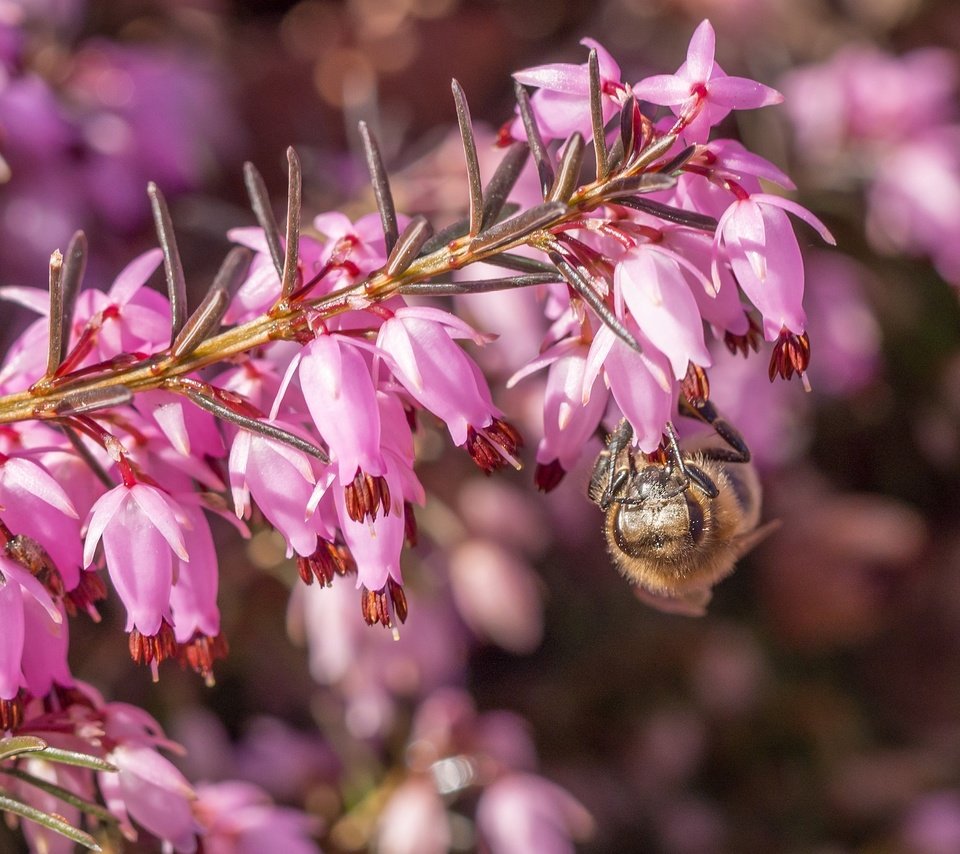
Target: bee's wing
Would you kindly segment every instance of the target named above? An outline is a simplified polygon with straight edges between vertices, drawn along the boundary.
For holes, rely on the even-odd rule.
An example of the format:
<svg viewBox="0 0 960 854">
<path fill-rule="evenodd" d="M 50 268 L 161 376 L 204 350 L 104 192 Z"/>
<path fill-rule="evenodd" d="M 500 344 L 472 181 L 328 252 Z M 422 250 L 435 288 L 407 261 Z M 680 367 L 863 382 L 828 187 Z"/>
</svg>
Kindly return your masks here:
<svg viewBox="0 0 960 854">
<path fill-rule="evenodd" d="M 693 617 L 705 616 L 707 606 L 712 596 L 711 588 L 702 588 L 689 591 L 679 596 L 675 597 L 654 593 L 640 586 L 634 586 L 634 593 L 639 600 L 661 612 Z"/>
<path fill-rule="evenodd" d="M 774 519 L 750 531 L 738 536 L 734 539 L 732 544 L 736 555 L 735 559 L 738 560 L 745 555 L 774 531 L 780 527 L 782 523 L 780 519 Z"/>
</svg>

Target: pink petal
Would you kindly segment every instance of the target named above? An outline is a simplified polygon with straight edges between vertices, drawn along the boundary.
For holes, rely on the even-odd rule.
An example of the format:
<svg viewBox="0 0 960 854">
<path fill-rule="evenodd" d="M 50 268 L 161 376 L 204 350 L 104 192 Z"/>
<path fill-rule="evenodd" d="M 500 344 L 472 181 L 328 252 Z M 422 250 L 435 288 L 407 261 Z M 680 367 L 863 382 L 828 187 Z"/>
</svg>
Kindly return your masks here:
<svg viewBox="0 0 960 854">
<path fill-rule="evenodd" d="M 6 490 L 23 493 L 45 503 L 67 516 L 76 519 L 78 515 L 69 498 L 57 481 L 39 465 L 28 460 L 17 458 L 9 458 L 0 468 L 0 496 Z"/>
<path fill-rule="evenodd" d="M 170 598 L 177 640 L 182 643 L 188 641 L 196 630 L 212 637 L 220 632 L 220 617 L 217 605 L 218 579 L 218 567 L 216 550 L 210 530 L 203 512 L 198 508 L 185 508 L 184 511 L 192 526 L 184 536 L 192 559 L 189 563 L 181 563 L 177 582 L 172 589 Z"/>
<path fill-rule="evenodd" d="M 619 82 L 621 77 L 621 70 L 619 65 L 613 57 L 597 40 L 588 37 L 580 40 L 580 44 L 586 47 L 597 51 L 599 68 L 601 80 L 606 80 Z"/>
<path fill-rule="evenodd" d="M 780 92 L 760 83 L 746 78 L 730 76 L 725 76 L 712 79 L 709 85 L 709 95 L 710 101 L 717 105 L 734 109 L 753 109 L 781 103 L 784 97 Z"/>
<path fill-rule="evenodd" d="M 585 65 L 576 65 L 564 63 L 558 63 L 533 67 L 512 73 L 514 79 L 524 85 L 574 95 L 586 96 L 589 90 L 589 73 Z"/>
<path fill-rule="evenodd" d="M 482 345 L 496 339 L 495 335 L 480 333 L 461 318 L 445 310 L 427 306 L 406 306 L 397 310 L 396 315 L 402 318 L 412 317 L 435 322 L 444 326 L 452 338 L 469 338 L 477 344 Z"/>
<path fill-rule="evenodd" d="M 170 320 L 169 313 L 159 313 L 152 307 L 140 305 L 130 301 L 123 308 L 121 321 L 125 335 L 123 349 L 135 349 L 141 346 L 140 341 L 152 348 L 157 345 L 165 345 L 168 340 L 170 332 Z"/>
<path fill-rule="evenodd" d="M 258 313 L 273 303 L 280 291 L 280 280 L 271 260 L 265 257 L 262 263 L 254 262 L 246 279 L 236 292 L 224 317 L 225 323 L 235 323 L 247 318 L 248 314 Z"/>
<path fill-rule="evenodd" d="M 371 475 L 382 475 L 384 470 L 380 452 L 381 428 L 375 389 L 367 362 L 358 351 L 337 336 L 320 335 L 304 348 L 299 368 L 300 380 L 311 416 L 339 465 L 340 482 L 346 484 L 352 481 L 358 468 Z"/>
<path fill-rule="evenodd" d="M 179 853 L 195 851 L 195 824 L 190 805 L 195 796 L 188 782 L 172 764 L 149 747 L 121 745 L 109 754 L 108 758 L 120 769 L 118 774 L 123 801 L 130 816 L 159 839 L 169 841 Z"/>
<path fill-rule="evenodd" d="M 762 280 L 766 277 L 767 255 L 768 249 L 764 213 L 753 197 L 734 203 L 734 212 L 725 225 L 723 231 L 723 237 L 728 246 L 735 244 L 737 249 L 749 263 L 755 277 Z M 717 228 L 718 235 L 722 229 Z"/>
<path fill-rule="evenodd" d="M 636 443 L 642 452 L 651 453 L 659 446 L 666 421 L 670 418 L 673 402 L 673 392 L 663 388 L 654 373 L 662 373 L 664 365 L 656 365 L 656 354 L 639 355 L 616 338 L 604 365 L 611 391 L 619 407 L 634 427 Z"/>
<path fill-rule="evenodd" d="M 347 235 L 354 233 L 354 227 L 349 217 L 338 211 L 329 211 L 316 216 L 313 221 L 314 228 L 322 234 L 329 242 L 333 242 Z"/>
<path fill-rule="evenodd" d="M 311 471 L 310 479 L 304 479 L 302 465 L 310 466 L 305 455 L 286 445 L 258 436 L 252 436 L 246 473 L 246 479 L 251 495 L 266 517 L 286 539 L 290 547 L 299 555 L 311 555 L 316 547 L 316 528 L 305 521 L 305 509 L 310 498 L 314 479 Z M 290 461 L 296 457 L 302 458 L 296 463 Z"/>
<path fill-rule="evenodd" d="M 708 148 L 718 157 L 716 168 L 742 179 L 743 175 L 758 177 L 772 182 L 786 189 L 795 189 L 794 183 L 782 170 L 766 159 L 744 148 L 742 144 L 734 140 L 719 139 L 709 143 Z"/>
<path fill-rule="evenodd" d="M 710 79 L 714 67 L 715 49 L 715 32 L 709 20 L 705 18 L 698 26 L 692 35 L 688 48 L 686 58 L 686 76 L 689 81 L 704 82 Z"/>
<path fill-rule="evenodd" d="M 586 365 L 584 370 L 582 403 L 586 405 L 590 399 L 591 391 L 608 355 L 616 339 L 607 326 L 603 324 L 595 335 L 588 352 Z"/>
<path fill-rule="evenodd" d="M 128 497 L 129 490 L 125 485 L 120 485 L 105 493 L 95 502 L 90 511 L 85 541 L 83 557 L 83 566 L 87 567 L 92 564 L 97 546 L 106 527 Z"/>
<path fill-rule="evenodd" d="M 21 661 L 24 639 L 24 614 L 22 592 L 19 583 L 12 579 L 0 584 L 0 623 L 3 627 L 3 634 L 0 640 L 0 699 L 10 700 L 16 696 L 21 684 Z M 0 574 L 4 573 L 11 561 L 0 557 Z"/>
<path fill-rule="evenodd" d="M 805 330 L 806 317 L 802 305 L 804 285 L 803 261 L 791 223 L 785 213 L 777 207 L 767 206 L 762 209 L 766 242 L 762 277 L 756 274 L 754 263 L 738 242 L 729 243 L 727 250 L 733 270 L 742 289 L 764 317 L 764 333 L 767 340 L 774 340 L 783 326 L 798 334 Z"/>
<path fill-rule="evenodd" d="M 131 490 L 131 494 L 134 501 L 169 545 L 171 550 L 183 561 L 189 561 L 189 557 L 186 551 L 181 527 L 176 517 L 178 508 L 174 501 L 154 487 L 142 484 L 136 484 Z"/>
<path fill-rule="evenodd" d="M 642 80 L 633 87 L 633 93 L 638 100 L 664 106 L 675 106 L 683 103 L 691 97 L 691 89 L 689 81 L 673 75 L 655 75 Z"/>
<path fill-rule="evenodd" d="M 108 292 L 109 299 L 121 306 L 127 303 L 137 291 L 141 288 L 154 272 L 162 261 L 162 251 L 158 248 L 147 251 L 128 264 L 120 273 L 114 281 Z"/>
<path fill-rule="evenodd" d="M 377 344 L 379 348 L 388 353 L 395 363 L 398 371 L 406 378 L 407 382 L 415 393 L 421 392 L 424 387 L 423 380 L 409 333 L 403 323 L 399 319 L 393 318 L 384 323 L 379 331 Z"/>
<path fill-rule="evenodd" d="M 668 357 L 676 379 L 682 379 L 685 375 L 690 361 L 706 367 L 712 362 L 704 341 L 702 321 L 696 301 L 676 263 L 664 253 L 649 249 L 629 254 L 616 266 L 615 277 L 635 321 L 653 345 Z"/>
<path fill-rule="evenodd" d="M 506 382 L 506 388 L 512 388 L 523 379 L 544 368 L 549 366 L 581 345 L 574 339 L 566 338 L 548 348 L 526 365 L 515 372 Z"/>
<path fill-rule="evenodd" d="M 190 442 L 184 415 L 184 404 L 182 400 L 173 400 L 155 407 L 152 413 L 153 418 L 176 451 L 184 456 L 190 456 Z"/>
<path fill-rule="evenodd" d="M 44 289 L 18 286 L 5 286 L 0 288 L 0 299 L 15 303 L 43 316 L 48 316 L 50 299 L 48 291 Z"/>
<path fill-rule="evenodd" d="M 14 561 L 3 559 L 0 563 L 0 571 L 8 580 L 17 582 L 23 588 L 44 608 L 53 623 L 59 625 L 62 621 L 62 615 L 52 599 L 44 585 L 27 570 Z"/>
<path fill-rule="evenodd" d="M 242 518 L 247 508 L 249 500 L 249 491 L 246 485 L 245 475 L 248 464 L 252 433 L 241 429 L 236 435 L 232 444 L 228 460 L 229 481 L 234 505 L 234 511 L 238 519 Z"/>
<path fill-rule="evenodd" d="M 269 246 L 262 228 L 255 226 L 250 226 L 246 227 L 238 227 L 227 230 L 227 238 L 233 242 L 254 250 L 254 251 L 265 255 L 269 255 Z"/>
<path fill-rule="evenodd" d="M 357 586 L 364 585 L 369 590 L 381 590 L 389 577 L 401 584 L 402 578 L 399 557 L 404 544 L 405 529 L 402 509 L 379 515 L 373 522 L 357 522 L 350 518 L 346 510 L 343 489 L 335 489 L 334 494 L 337 514 L 344 539 L 357 564 L 358 572 Z M 391 494 L 402 494 L 402 488 L 393 466 L 388 464 L 386 478 Z"/>
<path fill-rule="evenodd" d="M 69 636 L 68 624 L 61 610 L 57 610 L 58 622 L 51 621 L 49 614 L 39 600 L 29 597 L 24 600 L 25 638 L 21 664 L 27 689 L 36 696 L 46 696 L 55 683 L 64 686 L 70 686 L 74 683 L 67 663 Z"/>
<path fill-rule="evenodd" d="M 556 360 L 549 370 L 544 396 L 544 434 L 537 450 L 537 461 L 545 464 L 557 459 L 565 470 L 570 470 L 580 458 L 600 422 L 606 408 L 608 395 L 599 383 L 596 373 L 590 388 L 585 388 L 584 378 L 587 365 L 586 352 Z M 584 404 L 583 398 L 589 394 L 589 400 Z"/>
<path fill-rule="evenodd" d="M 162 618 L 168 610 L 173 568 L 173 557 L 168 544 L 151 519 L 144 515 L 136 501 L 127 500 L 103 532 L 103 548 L 110 577 L 127 611 L 126 630 L 138 629 L 143 635 L 152 636 L 159 631 Z"/>
<path fill-rule="evenodd" d="M 811 212 L 797 203 L 783 197 L 769 194 L 756 194 L 750 197 L 757 202 L 781 208 L 793 214 L 804 221 L 818 232 L 824 241 L 831 245 L 836 245 L 836 240 L 824 223 Z"/>
</svg>

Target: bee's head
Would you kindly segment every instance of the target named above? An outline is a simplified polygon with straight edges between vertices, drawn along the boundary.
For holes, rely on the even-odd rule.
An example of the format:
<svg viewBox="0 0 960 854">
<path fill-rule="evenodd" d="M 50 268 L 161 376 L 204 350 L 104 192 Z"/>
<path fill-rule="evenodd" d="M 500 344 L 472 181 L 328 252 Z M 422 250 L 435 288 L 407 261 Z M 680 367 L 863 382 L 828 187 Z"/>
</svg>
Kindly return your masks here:
<svg viewBox="0 0 960 854">
<path fill-rule="evenodd" d="M 709 511 L 709 497 L 696 487 L 678 470 L 650 464 L 633 476 L 622 497 L 611 506 L 609 513 L 614 514 L 612 532 L 617 548 L 632 557 L 655 557 L 670 561 L 701 542 L 705 529 L 705 519 Z"/>
</svg>

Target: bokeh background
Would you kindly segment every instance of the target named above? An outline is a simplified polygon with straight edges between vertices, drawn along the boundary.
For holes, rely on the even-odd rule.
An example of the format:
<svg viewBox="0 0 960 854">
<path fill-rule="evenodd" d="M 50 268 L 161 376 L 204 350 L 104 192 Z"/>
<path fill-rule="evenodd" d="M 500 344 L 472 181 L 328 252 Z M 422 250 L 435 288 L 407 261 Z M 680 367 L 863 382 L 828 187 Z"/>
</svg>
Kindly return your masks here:
<svg viewBox="0 0 960 854">
<path fill-rule="evenodd" d="M 104 626 L 77 625 L 71 666 L 110 697 L 145 705 L 189 751 L 180 764 L 192 779 L 245 778 L 321 818 L 324 851 L 430 851 L 424 826 L 443 821 L 452 850 L 473 851 L 475 793 L 468 784 L 427 796 L 420 827 L 389 814 L 390 803 L 428 779 L 421 753 L 431 721 L 445 720 L 449 756 L 470 756 L 486 723 L 504 722 L 500 752 L 562 786 L 593 815 L 571 831 L 584 852 L 901 852 L 937 854 L 960 851 L 960 173 L 958 106 L 960 11 L 952 0 L 601 0 L 585 3 L 556 0 L 307 0 L 303 2 L 0 0 L 0 284 L 44 285 L 48 254 L 82 226 L 92 245 L 87 281 L 108 285 L 127 259 L 154 244 L 144 184 L 156 179 L 171 202 L 190 287 L 202 293 L 227 247 L 226 229 L 251 222 L 240 175 L 244 159 L 257 163 L 282 210 L 285 146 L 295 144 L 304 164 L 306 209 L 372 210 L 354 127 L 360 118 L 376 126 L 401 210 L 450 222 L 467 198 L 448 79 L 462 82 L 481 138 L 488 139 L 512 112 L 511 71 L 546 61 L 583 62 L 582 37 L 595 37 L 618 58 L 626 81 L 678 67 L 695 24 L 712 19 L 723 69 L 774 85 L 788 96 L 783 106 L 743 116 L 727 129 L 796 179 L 798 199 L 831 225 L 840 249 L 827 252 L 806 230 L 813 392 L 767 382 L 765 353 L 744 361 L 717 354 L 712 397 L 752 444 L 764 477 L 767 515 L 783 525 L 717 589 L 708 616 L 697 620 L 657 613 L 639 602 L 605 555 L 598 511 L 584 497 L 588 463 L 548 496 L 537 495 L 528 469 L 484 478 L 428 428 L 420 438 L 421 475 L 431 497 L 420 521 L 420 545 L 405 558 L 412 615 L 397 644 L 335 605 L 336 587 L 306 600 L 276 539 L 262 531 L 247 542 L 222 529 L 221 602 L 231 653 L 211 689 L 169 664 L 156 685 L 127 661 L 119 614 L 106 608 Z M 483 355 L 505 411 L 535 438 L 540 390 L 535 380 L 504 392 L 503 383 L 539 343 L 492 308 L 465 300 L 458 309 L 502 340 Z M 0 340 L 9 340 L 26 317 L 0 304 Z M 0 851 L 19 851 L 13 835 L 0 836 Z"/>
</svg>

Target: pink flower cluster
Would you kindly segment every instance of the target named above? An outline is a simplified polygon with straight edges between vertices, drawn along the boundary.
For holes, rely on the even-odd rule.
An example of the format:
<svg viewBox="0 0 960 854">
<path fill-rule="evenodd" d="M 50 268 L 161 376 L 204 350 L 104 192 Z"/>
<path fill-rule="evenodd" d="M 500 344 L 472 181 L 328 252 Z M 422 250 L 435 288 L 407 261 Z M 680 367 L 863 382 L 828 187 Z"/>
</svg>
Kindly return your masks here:
<svg viewBox="0 0 960 854">
<path fill-rule="evenodd" d="M 544 414 L 544 437 L 537 450 L 539 486 L 549 489 L 575 462 L 607 411 L 610 397 L 633 425 L 637 444 L 646 453 L 656 451 L 679 394 L 703 394 L 704 370 L 713 363 L 704 334 L 705 326 L 733 352 L 756 349 L 761 329 L 764 339 L 775 342 L 769 376 L 805 373 L 809 354 L 804 307 L 804 263 L 788 212 L 812 225 L 829 244 L 835 242 L 826 227 L 810 212 L 786 198 L 761 191 L 760 178 L 791 190 L 792 181 L 772 164 L 730 139 L 707 140 L 711 129 L 735 109 L 750 109 L 780 102 L 780 93 L 753 81 L 727 75 L 714 60 L 714 31 L 706 20 L 694 32 L 685 61 L 675 74 L 648 77 L 631 86 L 620 81 L 619 67 L 598 43 L 583 41 L 598 52 L 604 118 L 618 110 L 631 110 L 635 131 L 655 139 L 670 134 L 676 138 L 663 157 L 681 165 L 678 179 L 661 190 L 645 193 L 639 206 L 612 203 L 569 224 L 557 237 L 558 252 L 596 287 L 643 351 L 632 349 L 610 326 L 597 323 L 569 288 L 553 288 L 545 307 L 551 326 L 538 358 L 515 375 L 513 382 L 534 370 L 549 367 Z M 516 73 L 518 82 L 541 87 L 530 100 L 544 138 L 578 133 L 590 137 L 591 120 L 587 67 L 555 63 Z M 669 107 L 672 113 L 653 122 L 639 109 L 638 102 Z M 524 134 L 519 118 L 501 132 L 501 138 Z M 750 305 L 761 315 L 760 329 L 751 316 Z"/>
<path fill-rule="evenodd" d="M 168 740 L 157 722 L 142 709 L 123 703 L 108 703 L 89 685 L 78 683 L 69 690 L 56 690 L 56 708 L 37 699 L 27 703 L 21 734 L 38 736 L 51 747 L 106 761 L 103 769 L 53 762 L 35 754 L 23 759 L 18 768 L 32 777 L 66 790 L 76 797 L 89 801 L 99 795 L 126 840 L 136 842 L 141 829 L 163 843 L 163 850 L 186 854 L 200 850 L 239 854 L 264 850 L 265 838 L 280 850 L 309 854 L 320 851 L 308 836 L 316 829 L 313 822 L 301 813 L 276 807 L 264 791 L 250 784 L 231 782 L 193 787 L 177 768 L 159 749 L 177 752 L 180 746 Z M 80 808 L 26 781 L 16 781 L 12 792 L 26 805 L 58 814 L 76 827 L 80 824 Z M 40 824 L 24 822 L 24 832 L 33 850 L 54 854 L 67 854 L 75 849 L 74 843 Z"/>
<path fill-rule="evenodd" d="M 88 798 L 99 795 L 128 837 L 138 824 L 177 851 L 191 851 L 203 835 L 205 850 L 255 850 L 285 833 L 287 850 L 312 850 L 301 818 L 276 813 L 260 791 L 228 784 L 194 790 L 156 749 L 167 744 L 154 721 L 136 710 L 107 703 L 73 680 L 67 665 L 68 618 L 81 610 L 96 620 L 103 568 L 124 608 L 131 656 L 154 669 L 173 656 L 212 682 L 213 663 L 227 651 L 217 601 L 220 576 L 210 518 L 219 515 L 247 535 L 247 520 L 263 519 L 279 533 L 302 578 L 290 610 L 290 625 L 309 641 L 313 676 L 341 693 L 347 732 L 374 740 L 388 732 L 395 699 L 439 693 L 416 716 L 408 772 L 380 819 L 383 845 L 409 840 L 406 850 L 440 850 L 449 842 L 445 803 L 467 786 L 480 786 L 477 830 L 491 851 L 512 851 L 514 815 L 522 814 L 524 850 L 564 851 L 589 829 L 589 817 L 569 794 L 536 775 L 530 742 L 514 719 L 476 713 L 460 694 L 443 694 L 462 668 L 468 632 L 521 652 L 541 639 L 540 595 L 526 559 L 540 547 L 506 529 L 495 544 L 476 520 L 443 539 L 449 551 L 411 635 L 386 654 L 344 616 L 353 574 L 364 621 L 396 630 L 409 611 L 400 554 L 417 536 L 413 507 L 426 501 L 416 470 L 418 439 L 439 426 L 484 472 L 521 463 L 522 437 L 501 412 L 472 351 L 493 341 L 429 296 L 438 278 L 441 294 L 489 290 L 455 274 L 472 263 L 535 271 L 536 284 L 521 283 L 538 312 L 533 324 L 511 326 L 537 356 L 515 369 L 514 380 L 547 369 L 536 481 L 546 491 L 576 463 L 606 420 L 629 418 L 640 452 L 656 454 L 682 399 L 692 404 L 709 398 L 710 334 L 736 353 L 773 341 L 769 377 L 805 375 L 809 359 L 801 249 L 789 213 L 833 240 L 823 224 L 795 202 L 762 190 L 761 179 L 790 188 L 781 171 L 732 139 L 710 139 L 712 129 L 732 111 L 777 103 L 780 94 L 753 81 L 726 75 L 714 60 L 714 32 L 706 20 L 698 27 L 679 71 L 627 84 L 602 46 L 586 65 L 548 65 L 517 73 L 519 83 L 539 87 L 500 138 L 529 136 L 539 182 L 538 198 L 511 197 L 522 213 L 490 224 L 472 203 L 470 234 L 416 244 L 423 217 L 391 219 L 387 208 L 353 222 L 338 211 L 319 214 L 299 236 L 299 179 L 293 155 L 286 245 L 260 204 L 259 227 L 232 230 L 234 287 L 210 290 L 210 326 L 179 304 L 176 250 L 153 189 L 162 247 L 135 258 L 106 290 L 85 289 L 71 302 L 59 347 L 56 286 L 75 274 L 76 245 L 50 263 L 51 299 L 41 288 L 3 287 L 0 296 L 41 315 L 7 350 L 0 375 L 0 731 L 51 732 L 110 761 L 120 771 L 94 774 L 57 768 L 57 784 Z M 595 175 L 549 186 L 591 134 L 598 154 Z M 144 286 L 164 261 L 169 297 Z M 513 594 L 507 605 L 492 599 L 490 589 Z"/>
<path fill-rule="evenodd" d="M 277 344 L 212 378 L 221 399 L 294 433 L 321 437 L 331 460 L 327 463 L 260 433 L 228 428 L 222 433 L 212 415 L 165 391 L 145 392 L 102 424 L 92 418 L 78 420 L 85 452 L 97 467 L 84 466 L 63 436 L 36 420 L 6 426 L 0 434 L 0 489 L 5 537 L 13 545 L 25 536 L 35 551 L 30 565 L 43 568 L 51 582 L 49 591 L 17 562 L 3 558 L 2 606 L 14 631 L 5 633 L 0 660 L 0 699 L 8 704 L 4 726 L 17 725 L 13 704 L 22 688 L 34 697 L 46 694 L 52 683 L 71 685 L 65 662 L 66 630 L 60 610 L 90 610 L 103 591 L 94 571 L 102 559 L 126 611 L 133 658 L 153 666 L 175 654 L 210 679 L 213 660 L 225 652 L 217 606 L 217 557 L 206 514 L 226 512 L 207 493 L 229 489 L 238 518 L 250 514 L 253 503 L 285 538 L 305 580 L 329 584 L 335 575 L 356 569 L 366 621 L 393 625 L 407 616 L 399 558 L 403 543 L 416 535 L 411 506 L 425 499 L 414 470 L 413 421 L 418 411 L 429 411 L 446 424 L 454 443 L 466 447 L 485 472 L 515 460 L 520 438 L 493 404 L 486 380 L 456 339 L 485 340 L 455 316 L 435 308 L 408 306 L 398 299 L 373 309 L 352 310 L 317 326 L 299 348 Z M 67 366 L 80 375 L 93 374 L 163 350 L 169 341 L 169 305 L 165 297 L 143 285 L 160 263 L 159 249 L 132 261 L 107 292 L 84 290 L 78 299 Z M 316 289 L 332 289 L 383 266 L 383 249 L 372 244 L 369 219 L 354 228 L 342 215 L 325 215 L 316 222 L 334 235 L 325 243 L 303 239 L 300 263 L 308 275 L 331 270 Z M 48 323 L 44 315 L 12 346 L 0 371 L 0 392 L 23 388 L 43 377 Z M 276 299 L 279 281 L 271 264 L 272 287 L 263 288 L 263 266 L 259 256 L 229 311 L 233 317 L 264 311 Z M 37 289 L 7 287 L 1 295 L 47 315 L 46 297 Z M 119 483 L 108 488 L 94 472 L 115 472 Z M 262 246 L 242 229 L 234 237 Z"/>
<path fill-rule="evenodd" d="M 295 274 L 288 287 L 269 234 L 256 227 L 229 233 L 253 258 L 223 317 L 227 325 L 256 324 L 291 303 L 303 307 L 296 333 L 236 355 L 220 369 L 182 377 L 86 415 L 81 406 L 58 432 L 39 419 L 14 421 L 0 428 L 0 530 L 7 545 L 0 605 L 15 630 L 4 634 L 0 659 L 0 702 L 4 727 L 17 726 L 19 697 L 43 696 L 52 684 L 69 685 L 63 612 L 89 611 L 104 593 L 95 571 L 103 564 L 126 610 L 131 654 L 155 669 L 162 659 L 176 655 L 210 680 L 213 660 L 226 652 L 217 605 L 218 568 L 207 515 L 227 513 L 217 493 L 230 495 L 240 531 L 255 507 L 283 537 L 304 581 L 329 586 L 336 576 L 355 572 L 365 622 L 395 628 L 408 614 L 400 558 L 403 546 L 417 535 L 412 507 L 425 501 L 415 469 L 415 433 L 424 419 L 444 424 L 454 445 L 465 448 L 484 472 L 519 462 L 520 436 L 494 404 L 487 380 L 461 341 L 481 346 L 491 339 L 445 309 L 372 287 L 390 265 L 380 219 L 371 214 L 353 223 L 339 212 L 317 216 L 299 241 Z M 632 423 L 640 451 L 655 453 L 681 394 L 691 401 L 708 396 L 706 326 L 732 350 L 745 353 L 763 338 L 775 342 L 769 376 L 805 372 L 810 349 L 805 332 L 803 261 L 788 211 L 833 239 L 814 215 L 789 200 L 761 191 L 760 178 L 791 186 L 781 171 L 730 139 L 706 140 L 711 128 L 732 110 L 774 104 L 781 96 L 758 83 L 726 75 L 714 61 L 714 32 L 706 20 L 698 27 L 679 71 L 624 85 L 615 62 L 596 43 L 604 117 L 619 112 L 633 139 L 616 176 L 630 192 L 606 188 L 604 174 L 572 196 L 578 207 L 532 238 L 522 251 L 546 254 L 565 283 L 541 286 L 549 331 L 538 356 L 515 376 L 548 367 L 537 482 L 547 490 L 574 464 L 613 403 Z M 49 301 L 40 289 L 6 287 L 0 294 L 42 315 L 10 348 L 0 369 L 0 394 L 13 395 L 59 382 L 96 382 L 134 365 L 158 372 L 172 359 L 170 301 L 144 285 L 162 261 L 160 249 L 132 261 L 106 292 L 85 289 L 77 298 L 64 356 L 52 378 L 47 360 Z M 519 81 L 541 86 L 530 102 L 544 136 L 589 134 L 591 119 L 587 66 L 553 65 L 519 72 Z M 655 122 L 639 109 L 640 102 L 672 110 Z M 590 186 L 609 195 L 590 207 Z M 637 196 L 637 175 L 651 185 Z"/>
<path fill-rule="evenodd" d="M 791 71 L 781 82 L 788 96 L 787 111 L 796 132 L 798 156 L 810 167 L 813 180 L 830 189 L 851 189 L 865 184 L 867 207 L 866 234 L 874 248 L 884 252 L 929 255 L 941 276 L 953 284 L 960 284 L 960 134 L 956 106 L 958 67 L 956 55 L 947 49 L 920 48 L 897 57 L 866 45 L 844 47 L 824 63 Z"/>
</svg>

